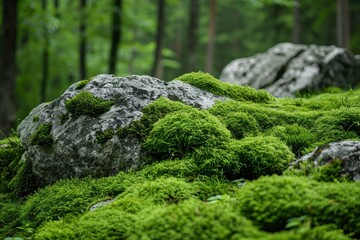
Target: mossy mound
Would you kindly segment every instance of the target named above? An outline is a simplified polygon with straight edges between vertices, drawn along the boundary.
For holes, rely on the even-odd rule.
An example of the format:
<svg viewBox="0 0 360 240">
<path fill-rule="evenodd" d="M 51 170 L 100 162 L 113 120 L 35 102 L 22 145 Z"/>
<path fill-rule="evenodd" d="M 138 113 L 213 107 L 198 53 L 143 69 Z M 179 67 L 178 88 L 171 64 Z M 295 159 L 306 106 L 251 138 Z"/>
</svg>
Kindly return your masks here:
<svg viewBox="0 0 360 240">
<path fill-rule="evenodd" d="M 42 123 L 37 129 L 31 136 L 30 139 L 30 143 L 34 145 L 44 146 L 44 147 L 52 145 L 54 141 L 52 135 L 51 136 L 52 124 L 50 123 Z"/>
<path fill-rule="evenodd" d="M 294 155 L 286 145 L 277 138 L 271 137 L 248 137 L 241 140 L 234 140 L 225 145 L 223 148 L 202 148 L 197 151 L 194 157 L 196 162 L 199 166 L 200 172 L 210 174 L 223 175 L 230 179 L 237 179 L 242 178 L 251 179 L 255 179 L 263 175 L 276 174 L 274 173 L 281 174 L 281 172 L 288 168 L 290 162 L 295 159 Z"/>
<path fill-rule="evenodd" d="M 114 103 L 114 102 L 110 100 L 106 100 L 96 97 L 91 93 L 86 91 L 78 93 L 75 97 L 66 101 L 65 106 L 68 112 L 70 112 L 74 118 L 78 117 L 82 115 L 88 115 L 94 117 L 96 117 L 108 111 L 110 108 Z"/>
<path fill-rule="evenodd" d="M 224 96 L 240 101 L 265 102 L 269 102 L 274 100 L 274 97 L 269 93 L 263 90 L 256 90 L 253 88 L 246 86 L 235 85 L 223 82 L 215 78 L 208 73 L 200 72 L 194 72 L 188 73 L 177 77 L 177 79 L 190 84 L 199 88 L 217 95 Z"/>
<path fill-rule="evenodd" d="M 213 204 L 205 204 L 199 201 L 193 200 L 189 200 L 177 205 L 172 205 L 165 207 L 159 207 L 154 209 L 146 216 L 142 219 L 138 219 L 128 238 L 129 240 L 146 239 L 202 239 L 210 240 L 213 239 L 229 239 L 235 234 L 242 237 L 258 237 L 263 235 L 248 220 L 234 212 L 230 205 L 221 203 Z"/>
<path fill-rule="evenodd" d="M 156 159 L 161 159 L 182 157 L 196 149 L 202 147 L 213 147 L 221 145 L 230 140 L 231 136 L 230 132 L 226 128 L 219 120 L 207 112 L 194 109 L 190 109 L 185 111 L 179 111 L 169 114 L 154 124 L 154 126 L 144 144 L 143 143 L 143 148 Z"/>
<path fill-rule="evenodd" d="M 231 113 L 227 114 L 225 117 L 220 117 L 220 121 L 221 119 L 226 125 L 227 129 L 231 132 L 233 137 L 237 139 L 241 139 L 247 136 L 253 136 L 257 135 L 260 130 L 260 127 L 256 119 L 252 116 L 246 113 L 242 112 L 233 112 L 235 113 Z"/>
<path fill-rule="evenodd" d="M 236 202 L 240 213 L 256 223 L 261 229 L 272 232 L 284 230 L 291 220 L 298 218 L 308 218 L 312 225 L 321 225 L 332 224 L 336 225 L 339 229 L 343 229 L 345 233 L 352 234 L 356 238 L 360 236 L 360 224 L 358 220 L 360 205 L 359 201 L 357 200 L 360 193 L 360 187 L 359 183 L 322 183 L 302 177 L 274 176 L 269 177 L 263 177 L 250 183 L 246 184 L 239 190 L 236 198 Z"/>
</svg>

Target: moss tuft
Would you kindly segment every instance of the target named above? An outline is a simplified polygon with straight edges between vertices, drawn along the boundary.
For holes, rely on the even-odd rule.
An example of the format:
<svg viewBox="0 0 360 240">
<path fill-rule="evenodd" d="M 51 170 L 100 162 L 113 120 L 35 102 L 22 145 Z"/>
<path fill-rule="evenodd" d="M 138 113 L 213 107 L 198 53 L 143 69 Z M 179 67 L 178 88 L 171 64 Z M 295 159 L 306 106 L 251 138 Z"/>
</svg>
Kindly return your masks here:
<svg viewBox="0 0 360 240">
<path fill-rule="evenodd" d="M 90 82 L 90 80 L 83 80 L 79 82 L 78 82 L 75 88 L 77 90 L 79 90 L 85 87 L 86 84 Z"/>
<path fill-rule="evenodd" d="M 51 136 L 52 124 L 50 123 L 44 123 L 39 126 L 35 132 L 31 135 L 30 139 L 30 143 L 34 145 L 43 146 L 50 146 L 52 145 L 54 141 L 52 135 Z"/>
<path fill-rule="evenodd" d="M 34 116 L 33 118 L 33 122 L 38 122 L 40 119 L 40 117 L 38 116 Z"/>
<path fill-rule="evenodd" d="M 66 101 L 65 106 L 69 113 L 71 113 L 75 118 L 80 116 L 83 115 L 88 115 L 94 117 L 96 117 L 108 111 L 110 108 L 114 103 L 113 101 L 109 100 L 104 100 L 100 98 L 94 96 L 92 93 L 84 91 L 79 93 L 74 97 L 71 99 Z"/>
<path fill-rule="evenodd" d="M 143 146 L 145 150 L 157 159 L 161 159 L 181 157 L 199 147 L 212 147 L 219 146 L 230 140 L 231 134 L 219 120 L 207 112 L 205 111 L 200 111 L 196 109 L 190 109 L 185 111 L 179 111 L 169 114 L 155 123 L 153 128 L 150 133 Z"/>
<path fill-rule="evenodd" d="M 275 98 L 269 93 L 264 90 L 256 90 L 253 88 L 246 86 L 235 85 L 228 83 L 223 82 L 215 78 L 208 73 L 200 72 L 191 72 L 193 73 L 188 73 L 178 77 L 177 79 L 195 86 L 201 89 L 212 93 L 217 95 L 224 96 L 240 101 L 265 102 L 274 101 Z"/>
<path fill-rule="evenodd" d="M 60 117 L 60 124 L 62 125 L 70 118 L 69 113 L 65 112 L 67 113 L 62 114 Z"/>
<path fill-rule="evenodd" d="M 96 137 L 96 141 L 101 144 L 104 144 L 113 137 L 115 133 L 113 129 L 108 129 L 102 132 L 97 132 Z"/>
<path fill-rule="evenodd" d="M 226 116 L 220 119 L 226 124 L 226 126 L 230 131 L 232 133 L 233 137 L 237 139 L 241 139 L 247 136 L 252 136 L 256 135 L 259 131 L 260 127 L 256 119 L 250 115 L 246 113 L 240 112 L 233 112 L 235 113 L 230 113 Z"/>
</svg>

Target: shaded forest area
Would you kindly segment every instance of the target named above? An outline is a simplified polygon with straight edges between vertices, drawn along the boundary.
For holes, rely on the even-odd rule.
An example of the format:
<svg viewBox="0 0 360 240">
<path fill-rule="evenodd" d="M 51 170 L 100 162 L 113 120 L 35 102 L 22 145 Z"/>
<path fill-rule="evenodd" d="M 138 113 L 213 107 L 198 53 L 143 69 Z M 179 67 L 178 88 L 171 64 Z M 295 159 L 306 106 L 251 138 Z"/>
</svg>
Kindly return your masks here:
<svg viewBox="0 0 360 240">
<path fill-rule="evenodd" d="M 80 80 L 89 78 L 100 73 L 112 73 L 118 76 L 134 74 L 148 74 L 168 81 L 186 72 L 202 70 L 218 76 L 225 65 L 234 59 L 248 56 L 264 51 L 278 42 L 292 42 L 305 44 L 336 45 L 347 48 L 355 54 L 360 54 L 360 26 L 355 23 L 360 23 L 360 0 L 228 0 L 224 1 L 208 0 L 104 0 L 100 1 L 92 0 L 3 0 L 1 5 L 0 86 L 0 130 L 6 135 L 28 114 L 30 110 L 41 102 L 53 100 L 71 84 Z"/>
</svg>

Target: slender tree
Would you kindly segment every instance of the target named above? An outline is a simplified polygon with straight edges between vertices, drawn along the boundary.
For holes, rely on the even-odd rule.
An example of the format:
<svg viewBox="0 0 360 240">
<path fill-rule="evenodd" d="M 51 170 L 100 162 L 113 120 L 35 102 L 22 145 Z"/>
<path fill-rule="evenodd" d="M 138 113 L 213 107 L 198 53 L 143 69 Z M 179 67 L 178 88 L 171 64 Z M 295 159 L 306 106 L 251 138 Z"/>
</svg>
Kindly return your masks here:
<svg viewBox="0 0 360 240">
<path fill-rule="evenodd" d="M 79 33 L 80 35 L 79 54 L 79 62 L 80 78 L 82 79 L 86 79 L 87 74 L 86 69 L 86 50 L 87 46 L 86 29 L 86 21 L 85 23 L 86 17 L 85 13 L 86 7 L 86 0 L 80 0 L 80 6 L 79 4 L 81 18 L 80 19 Z"/>
<path fill-rule="evenodd" d="M 118 51 L 118 46 L 121 42 L 122 32 L 122 24 L 121 17 L 123 9 L 123 1 L 121 0 L 113 0 L 113 5 L 112 26 L 112 38 L 110 54 L 109 63 L 109 73 L 110 73 L 116 74 L 116 67 Z"/>
<path fill-rule="evenodd" d="M 199 16 L 200 5 L 200 1 L 198 0 L 190 0 L 189 11 L 189 22 L 187 30 L 187 46 L 185 56 L 186 54 L 185 65 L 185 71 L 188 72 L 195 70 L 195 66 L 197 65 L 197 54 L 198 38 Z"/>
<path fill-rule="evenodd" d="M 1 26 L 2 34 L 1 48 L 0 73 L 0 129 L 3 134 L 0 133 L 0 138 L 4 137 L 2 134 L 8 135 L 11 133 L 11 129 L 15 127 L 16 119 L 15 89 L 16 81 L 16 47 L 17 25 L 17 14 L 18 0 L 3 0 L 2 15 L 2 28 Z"/>
<path fill-rule="evenodd" d="M 44 41 L 42 57 L 42 77 L 40 89 L 40 101 L 45 103 L 46 99 L 46 92 L 48 80 L 49 64 L 49 39 L 47 23 L 46 19 L 47 15 L 47 0 L 43 0 L 41 1 L 42 5 L 42 8 L 44 16 L 43 27 L 43 36 Z"/>
<path fill-rule="evenodd" d="M 206 71 L 210 73 L 214 72 L 213 71 L 214 65 L 214 60 L 215 40 L 215 33 L 216 13 L 216 0 L 211 0 L 210 7 L 210 11 L 209 16 L 210 16 L 209 20 L 208 37 L 207 51 L 206 64 Z"/>
<path fill-rule="evenodd" d="M 349 48 L 350 35 L 350 31 L 349 10 L 349 5 L 348 0 L 337 0 L 337 40 L 338 44 L 340 47 Z"/>
<path fill-rule="evenodd" d="M 300 43 L 301 39 L 301 29 L 300 12 L 300 0 L 294 0 L 293 15 L 293 28 L 292 39 L 294 43 Z"/>
<path fill-rule="evenodd" d="M 165 0 L 158 0 L 158 4 L 157 9 L 158 7 L 157 22 L 156 42 L 156 46 L 153 65 L 151 75 L 160 78 L 162 77 L 162 64 L 161 66 L 162 58 L 162 52 L 164 35 L 165 21 Z"/>
</svg>

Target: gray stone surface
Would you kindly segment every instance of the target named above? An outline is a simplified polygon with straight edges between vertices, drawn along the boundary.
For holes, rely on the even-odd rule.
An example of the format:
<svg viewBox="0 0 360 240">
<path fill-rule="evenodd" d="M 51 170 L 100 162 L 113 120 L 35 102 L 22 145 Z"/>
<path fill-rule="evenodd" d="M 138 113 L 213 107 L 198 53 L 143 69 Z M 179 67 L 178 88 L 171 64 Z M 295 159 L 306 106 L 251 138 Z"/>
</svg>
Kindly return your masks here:
<svg viewBox="0 0 360 240">
<path fill-rule="evenodd" d="M 295 166 L 304 161 L 310 161 L 314 163 L 314 167 L 324 165 L 330 162 L 335 159 L 342 159 L 342 174 L 348 176 L 355 181 L 360 181 L 360 141 L 344 140 L 346 141 L 337 142 L 326 144 L 317 148 L 314 152 L 308 154 L 297 160 L 294 164 Z"/>
<path fill-rule="evenodd" d="M 221 73 L 220 80 L 234 84 L 247 85 L 251 86 L 257 89 L 265 89 L 277 97 L 294 97 L 296 93 L 304 91 L 318 91 L 330 86 L 336 86 L 345 89 L 356 86 L 360 83 L 360 71 L 355 56 L 345 49 L 332 46 L 301 45 L 289 43 L 280 43 L 264 53 L 258 54 L 252 57 L 237 59 L 228 64 Z"/>
<path fill-rule="evenodd" d="M 22 143 L 26 150 L 24 156 L 26 160 L 32 162 L 34 173 L 43 180 L 46 184 L 50 184 L 60 179 L 67 178 L 75 178 L 88 176 L 99 177 L 114 175 L 120 171 L 135 168 L 142 164 L 142 153 L 139 140 L 133 137 L 119 138 L 116 134 L 103 145 L 96 141 L 97 132 L 109 129 L 115 130 L 128 125 L 142 116 L 142 109 L 146 106 L 162 96 L 174 100 L 178 100 L 186 104 L 203 109 L 209 108 L 218 100 L 224 100 L 224 97 L 220 97 L 204 91 L 185 83 L 175 80 L 167 82 L 148 76 L 130 76 L 121 78 L 103 74 L 95 77 L 82 89 L 76 90 L 77 83 L 70 86 L 60 97 L 49 103 L 44 103 L 33 109 L 31 113 L 18 125 L 18 131 Z M 67 113 L 65 102 L 74 97 L 78 92 L 87 91 L 100 98 L 107 100 L 112 100 L 116 103 L 108 111 L 97 117 L 83 115 L 77 118 L 71 116 L 65 123 L 61 124 L 61 116 Z M 32 144 L 30 140 L 32 135 L 42 123 L 52 123 L 51 136 L 55 142 L 50 146 L 41 146 Z M 34 117 L 39 118 L 34 122 Z"/>
</svg>

